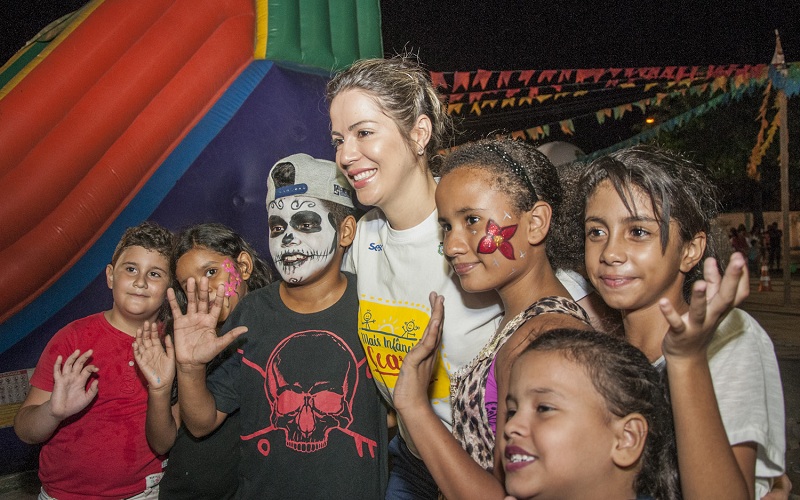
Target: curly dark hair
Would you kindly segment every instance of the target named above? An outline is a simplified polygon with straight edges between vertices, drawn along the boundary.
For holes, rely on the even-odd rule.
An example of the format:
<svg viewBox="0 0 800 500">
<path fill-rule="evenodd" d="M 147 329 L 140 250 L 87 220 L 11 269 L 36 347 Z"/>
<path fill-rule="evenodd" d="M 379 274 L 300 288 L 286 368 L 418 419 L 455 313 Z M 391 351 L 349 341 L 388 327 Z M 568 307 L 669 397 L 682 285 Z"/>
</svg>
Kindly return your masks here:
<svg viewBox="0 0 800 500">
<path fill-rule="evenodd" d="M 606 406 L 609 412 L 619 417 L 623 417 L 632 413 L 640 413 L 648 422 L 648 431 L 641 459 L 641 467 L 634 482 L 637 495 L 648 495 L 659 500 L 682 499 L 678 470 L 674 427 L 671 408 L 664 378 L 641 351 L 620 338 L 599 332 L 573 329 L 557 329 L 542 333 L 524 351 L 543 351 L 558 352 L 566 359 L 582 367 L 596 390 L 606 402 Z"/>
<path fill-rule="evenodd" d="M 588 164 L 579 182 L 579 196 L 583 203 L 581 211 L 585 216 L 585 203 L 599 184 L 606 180 L 610 182 L 631 214 L 636 215 L 636 207 L 632 202 L 634 189 L 638 189 L 650 198 L 652 210 L 659 224 L 662 252 L 666 251 L 670 235 L 670 220 L 678 224 L 680 241 L 687 242 L 700 232 L 707 234 L 705 253 L 696 266 L 686 274 L 683 289 L 684 299 L 690 300 L 692 284 L 702 277 L 704 259 L 717 255 L 711 232 L 711 222 L 719 212 L 716 189 L 700 166 L 682 155 L 672 151 L 648 145 L 638 145 L 618 151 L 597 159 Z"/>
<path fill-rule="evenodd" d="M 195 248 L 204 248 L 228 257 L 235 261 L 242 252 L 249 253 L 253 262 L 253 268 L 249 277 L 246 281 L 248 291 L 252 291 L 265 286 L 272 282 L 274 277 L 271 269 L 267 263 L 260 258 L 257 251 L 237 233 L 227 226 L 219 223 L 201 223 L 186 228 L 179 233 L 175 240 L 170 261 L 170 269 L 173 281 L 172 287 L 182 311 L 186 312 L 186 295 L 176 277 L 176 269 L 178 260 L 185 254 Z"/>
<path fill-rule="evenodd" d="M 538 200 L 548 203 L 553 210 L 546 245 L 546 252 L 551 265 L 555 268 L 569 267 L 582 249 L 574 244 L 570 247 L 568 238 L 564 231 L 568 225 L 564 219 L 565 214 L 561 210 L 563 195 L 556 169 L 545 155 L 526 142 L 510 139 L 484 139 L 460 146 L 446 156 L 441 167 L 442 177 L 455 170 L 466 167 L 479 168 L 490 173 L 494 179 L 491 187 L 507 195 L 518 214 L 530 210 Z"/>
<path fill-rule="evenodd" d="M 326 96 L 329 105 L 337 95 L 347 90 L 355 89 L 364 91 L 373 97 L 379 106 L 395 123 L 408 144 L 416 151 L 417 145 L 412 142 L 409 133 L 418 118 L 424 114 L 431 120 L 432 128 L 431 137 L 425 149 L 433 171 L 439 159 L 438 151 L 449 146 L 453 136 L 453 121 L 447 113 L 440 95 L 431 82 L 430 74 L 413 54 L 400 54 L 388 59 L 368 59 L 358 60 L 345 70 L 333 77 L 327 85 Z"/>
<path fill-rule="evenodd" d="M 112 266 L 115 265 L 122 252 L 129 247 L 136 246 L 140 246 L 148 250 L 157 252 L 163 256 L 169 261 L 171 254 L 174 236 L 172 232 L 156 223 L 151 221 L 144 221 L 138 225 L 127 228 L 117 245 L 113 253 L 111 261 Z"/>
</svg>

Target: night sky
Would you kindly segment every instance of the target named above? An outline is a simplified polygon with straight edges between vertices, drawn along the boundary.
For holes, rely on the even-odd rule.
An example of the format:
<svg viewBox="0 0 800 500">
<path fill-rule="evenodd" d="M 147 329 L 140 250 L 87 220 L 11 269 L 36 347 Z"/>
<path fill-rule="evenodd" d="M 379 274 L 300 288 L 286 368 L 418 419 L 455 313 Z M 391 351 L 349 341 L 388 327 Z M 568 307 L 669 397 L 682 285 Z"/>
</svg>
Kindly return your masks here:
<svg viewBox="0 0 800 500">
<path fill-rule="evenodd" d="M 442 71 L 485 69 L 559 69 L 607 67 L 765 63 L 770 61 L 774 48 L 774 29 L 779 28 L 788 62 L 800 60 L 800 13 L 796 0 L 773 0 L 766 2 L 747 0 L 705 0 L 690 2 L 631 0 L 580 2 L 521 0 L 458 1 L 430 0 L 383 0 L 381 4 L 384 50 L 389 55 L 408 49 L 415 51 L 430 69 Z M 86 0 L 26 0 L 10 2 L 0 10 L 0 59 L 3 63 L 49 22 L 82 6 Z"/>
<path fill-rule="evenodd" d="M 472 70 L 480 68 L 492 70 L 547 69 L 681 65 L 754 64 L 770 62 L 774 51 L 774 30 L 779 28 L 787 61 L 800 60 L 800 12 L 796 1 L 773 0 L 767 3 L 749 0 L 678 2 L 663 2 L 622 0 L 605 2 L 523 1 L 500 0 L 481 2 L 416 2 L 413 8 L 408 2 L 382 1 L 384 51 L 388 54 L 402 51 L 404 47 L 413 48 L 428 67 L 438 71 Z"/>
</svg>

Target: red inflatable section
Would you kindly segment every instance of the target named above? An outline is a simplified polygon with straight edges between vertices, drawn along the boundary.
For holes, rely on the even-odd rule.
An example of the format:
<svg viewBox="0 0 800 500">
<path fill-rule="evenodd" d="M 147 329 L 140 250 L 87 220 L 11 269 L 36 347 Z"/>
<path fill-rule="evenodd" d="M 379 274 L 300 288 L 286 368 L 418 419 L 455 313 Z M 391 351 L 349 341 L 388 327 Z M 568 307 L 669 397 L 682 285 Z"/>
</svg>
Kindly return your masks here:
<svg viewBox="0 0 800 500">
<path fill-rule="evenodd" d="M 5 265 L 0 266 L 0 323 L 34 299 L 85 253 L 148 179 L 174 147 L 252 59 L 255 22 L 253 0 L 198 1 L 192 0 L 105 0 L 32 71 L 0 101 L 0 182 L 4 191 L 0 201 L 0 254 Z"/>
</svg>

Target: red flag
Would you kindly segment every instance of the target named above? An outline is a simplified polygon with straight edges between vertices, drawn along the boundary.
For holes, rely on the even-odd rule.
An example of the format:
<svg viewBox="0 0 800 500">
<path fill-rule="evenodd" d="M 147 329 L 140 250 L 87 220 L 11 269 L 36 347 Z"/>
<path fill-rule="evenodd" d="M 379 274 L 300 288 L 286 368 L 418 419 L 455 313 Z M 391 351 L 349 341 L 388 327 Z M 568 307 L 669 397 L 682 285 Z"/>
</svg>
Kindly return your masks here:
<svg viewBox="0 0 800 500">
<path fill-rule="evenodd" d="M 453 91 L 458 91 L 461 87 L 465 90 L 469 90 L 470 72 L 455 72 L 454 75 Z"/>
<path fill-rule="evenodd" d="M 444 76 L 443 72 L 435 72 L 431 71 L 430 74 L 431 80 L 434 87 L 443 87 L 446 91 L 449 87 L 446 82 Z"/>
<path fill-rule="evenodd" d="M 493 73 L 487 70 L 478 69 L 475 77 L 473 80 L 472 85 L 474 88 L 477 84 L 482 89 L 486 89 L 487 84 Z"/>
</svg>

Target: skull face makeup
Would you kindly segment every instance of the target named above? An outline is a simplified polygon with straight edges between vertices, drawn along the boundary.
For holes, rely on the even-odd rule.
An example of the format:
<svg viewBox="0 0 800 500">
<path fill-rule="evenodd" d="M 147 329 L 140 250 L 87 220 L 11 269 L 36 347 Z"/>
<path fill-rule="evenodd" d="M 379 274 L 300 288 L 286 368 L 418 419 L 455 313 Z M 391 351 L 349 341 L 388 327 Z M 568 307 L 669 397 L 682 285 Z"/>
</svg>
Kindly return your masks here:
<svg viewBox="0 0 800 500">
<path fill-rule="evenodd" d="M 336 248 L 338 232 L 330 213 L 318 199 L 302 196 L 289 196 L 271 201 L 268 206 L 269 238 L 269 249 L 276 266 L 284 281 L 294 284 L 303 282 L 313 277 L 327 266 L 334 254 Z"/>
</svg>

